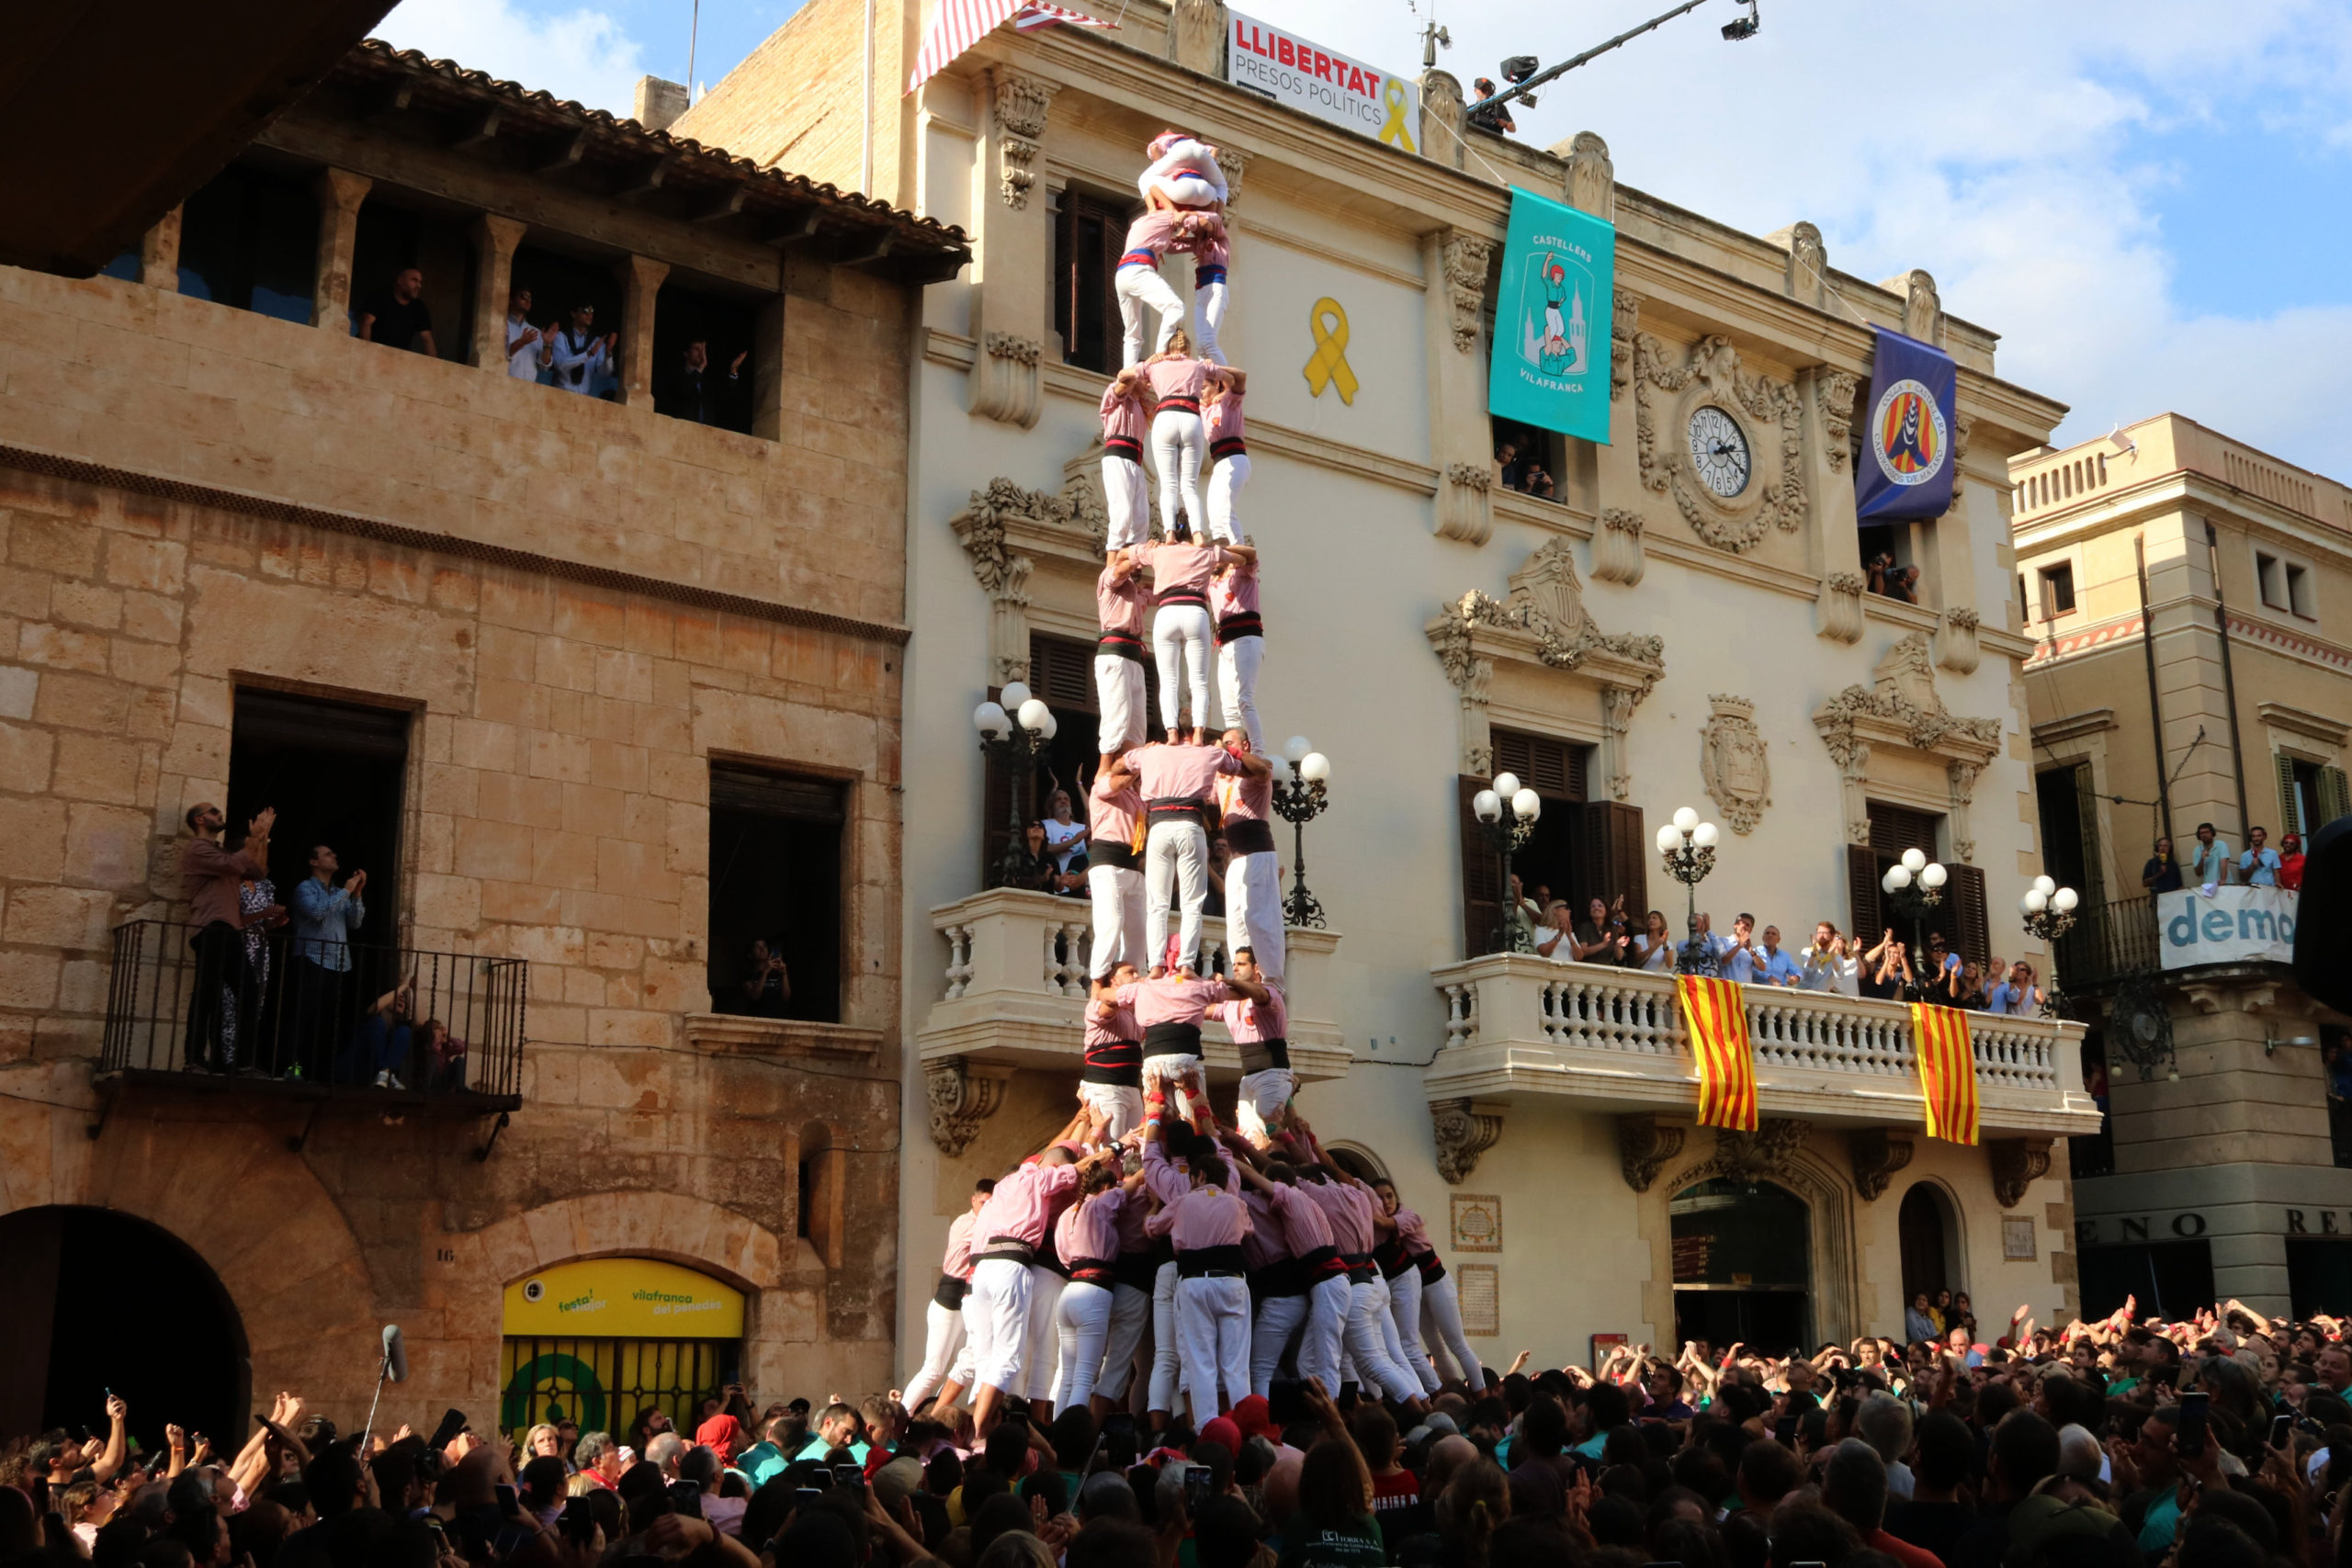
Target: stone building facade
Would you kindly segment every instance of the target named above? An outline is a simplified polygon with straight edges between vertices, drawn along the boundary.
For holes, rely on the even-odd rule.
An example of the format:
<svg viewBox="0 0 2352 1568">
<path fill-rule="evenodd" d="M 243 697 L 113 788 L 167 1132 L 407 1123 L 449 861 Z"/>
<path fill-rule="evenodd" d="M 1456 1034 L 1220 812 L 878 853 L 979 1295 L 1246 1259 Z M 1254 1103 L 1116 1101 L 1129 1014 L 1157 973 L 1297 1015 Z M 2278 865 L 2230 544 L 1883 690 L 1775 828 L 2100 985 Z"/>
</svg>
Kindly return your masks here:
<svg viewBox="0 0 2352 1568">
<path fill-rule="evenodd" d="M 1820 918 L 1877 932 L 1877 868 L 1906 844 L 1952 863 L 1977 953 L 2039 951 L 2003 916 L 2039 865 L 2010 580 L 2007 457 L 2040 446 L 2064 409 L 1997 377 L 1993 333 L 1946 312 L 1926 271 L 1875 284 L 1834 269 L 1812 224 L 1754 238 L 1620 183 L 1603 138 L 1589 132 L 1544 151 L 1467 127 L 1453 77 L 1426 73 L 1408 149 L 1272 102 L 1228 79 L 1237 17 L 1216 0 L 1135 0 L 1115 28 L 997 29 L 911 94 L 903 90 L 933 6 L 881 4 L 866 51 L 852 0 L 815 0 L 677 122 L 745 153 L 850 179 L 870 159 L 875 190 L 973 235 L 974 267 L 927 290 L 915 374 L 918 443 L 910 496 L 908 673 L 902 1230 L 910 1261 L 928 1262 L 974 1180 L 1033 1148 L 1065 1118 L 1078 1066 L 1084 907 L 984 886 L 989 848 L 1011 804 L 973 742 L 973 705 L 1019 678 L 1060 716 L 1055 776 L 1068 784 L 1094 730 L 1088 660 L 1103 528 L 1097 404 L 1120 350 L 1111 280 L 1149 139 L 1173 126 L 1214 142 L 1231 194 L 1232 299 L 1222 346 L 1248 372 L 1251 477 L 1239 514 L 1262 552 L 1267 649 L 1258 697 L 1271 747 L 1302 729 L 1334 763 L 1327 812 L 1306 829 L 1306 876 L 1329 924 L 1290 932 L 1290 1033 L 1306 1114 L 1350 1158 L 1395 1177 L 1474 1302 L 1474 1345 L 1582 1360 L 1597 1334 L 1660 1342 L 1721 1306 L 1806 1342 L 1899 1328 L 1905 1286 L 1938 1283 L 2051 1315 L 2074 1304 L 2073 1216 L 2052 1142 L 2093 1121 L 2072 1056 L 2079 1027 L 2037 1019 L 1978 1021 L 1985 1146 L 1926 1140 L 1904 1010 L 1879 1002 L 1752 1003 L 1765 1124 L 1751 1137 L 1693 1127 L 1693 1073 L 1665 979 L 1487 953 L 1500 899 L 1497 862 L 1468 810 L 1476 788 L 1508 767 L 1544 795 L 1544 823 L 1516 863 L 1529 882 L 1683 914 L 1648 837 L 1683 804 L 1727 824 L 1716 871 L 1699 894 L 1720 931 L 1750 908 L 1801 947 Z M 1565 200 L 1616 226 L 1615 297 L 1592 326 L 1613 341 L 1610 444 L 1507 431 L 1485 396 L 1508 182 Z M 1943 345 L 1958 362 L 1961 482 L 1950 513 L 1873 541 L 1921 570 L 1920 604 L 1865 592 L 1849 460 L 1876 323 Z M 1690 421 L 1709 409 L 1742 434 L 1756 471 L 1727 497 L 1693 488 Z M 1781 1228 L 1770 1279 L 1696 1245 L 1744 1219 Z M 1524 434 L 1558 482 L 1550 500 L 1504 487 L 1497 446 Z M 900 1291 L 901 1343 L 921 1343 L 922 1292 Z M 1338 318 L 1350 378 L 1317 377 Z M 1229 1079 L 1236 1058 L 1213 1030 L 1208 1061 Z"/>
<path fill-rule="evenodd" d="M 684 1408 L 729 1376 L 770 1394 L 884 1383 L 898 1294 L 899 910 L 908 384 L 921 286 L 956 270 L 963 237 L 933 222 L 456 67 L 366 44 L 110 274 L 83 282 L 0 268 L 0 1248 L 21 1259 L 29 1327 L 0 1367 L 0 1429 L 71 1419 L 75 1336 L 112 1314 L 122 1259 L 183 1260 L 243 1362 L 119 1390 L 145 1416 L 237 1434 L 258 1390 L 291 1389 L 355 1423 L 373 1385 L 380 1325 L 401 1325 L 413 1373 L 398 1417 L 424 1424 L 453 1404 L 483 1427 L 562 1405 L 620 1424 L 639 1396 Z M 304 1082 L 186 1071 L 173 1008 L 131 982 L 179 974 L 181 813 L 203 800 L 376 838 L 367 943 L 392 968 L 528 976 L 502 998 L 468 981 L 442 995 L 485 1007 L 456 1093 L 388 1092 L 317 1069 Z M 731 1337 L 662 1330 L 692 1352 L 625 1372 L 584 1316 L 563 1376 L 529 1387 L 512 1296 L 544 1271 L 601 1258 L 606 1292 L 630 1293 L 630 1265 L 681 1267 L 729 1306 Z M 588 397 L 507 373 L 506 293 L 538 279 L 537 324 L 585 299 L 619 340 L 612 394 Z M 677 417 L 663 386 L 694 337 L 746 352 L 726 429 Z M 352 324 L 409 262 L 424 265 L 438 355 L 357 340 Z M 740 968 L 750 932 L 791 946 L 800 985 L 782 1018 L 746 1011 Z M 785 882 L 728 888 L 746 842 L 774 840 Z M 282 898 L 304 874 L 308 845 L 277 842 L 270 862 Z M 346 728 L 374 750 L 356 771 L 330 745 Z M 789 829 L 760 828 L 761 791 L 786 803 Z"/>
</svg>

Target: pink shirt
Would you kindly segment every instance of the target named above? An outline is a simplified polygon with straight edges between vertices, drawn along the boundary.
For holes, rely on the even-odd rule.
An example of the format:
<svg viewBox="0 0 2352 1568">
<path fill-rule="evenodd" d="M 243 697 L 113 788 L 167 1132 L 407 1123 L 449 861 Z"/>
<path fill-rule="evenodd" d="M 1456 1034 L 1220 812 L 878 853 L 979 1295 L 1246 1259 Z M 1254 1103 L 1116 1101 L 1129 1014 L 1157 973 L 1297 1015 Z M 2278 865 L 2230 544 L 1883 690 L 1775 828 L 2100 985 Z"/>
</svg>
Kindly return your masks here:
<svg viewBox="0 0 2352 1568">
<path fill-rule="evenodd" d="M 1115 378 L 1106 389 L 1100 404 L 1102 430 L 1105 438 L 1122 438 L 1140 443 L 1146 434 L 1148 417 L 1139 388 L 1122 395 Z"/>
<path fill-rule="evenodd" d="M 1025 1164 L 1001 1179 L 974 1223 L 972 1235 L 978 1244 L 972 1250 L 982 1251 L 997 1237 L 1012 1237 L 1034 1248 L 1042 1245 L 1054 1216 L 1057 1198 L 1075 1192 L 1080 1177 L 1075 1165 L 1058 1164 L 1048 1166 L 1041 1162 Z"/>
<path fill-rule="evenodd" d="M 1146 1189 L 1166 1204 L 1170 1203 L 1191 1190 L 1187 1167 L 1168 1156 L 1161 1143 L 1157 1139 L 1146 1141 L 1143 1160 L 1143 1172 Z M 1238 1192 L 1239 1181 L 1229 1158 L 1226 1160 L 1227 1177 L 1222 1188 L 1228 1192 Z"/>
<path fill-rule="evenodd" d="M 1281 991 L 1268 987 L 1268 1003 L 1261 1004 L 1247 998 L 1230 999 L 1210 1010 L 1209 1015 L 1227 1024 L 1232 1040 L 1237 1043 L 1286 1038 L 1286 1010 Z"/>
<path fill-rule="evenodd" d="M 1256 615 L 1261 612 L 1258 574 L 1255 566 L 1241 563 L 1237 559 L 1231 570 L 1221 571 L 1211 578 L 1211 606 L 1215 617 L 1220 621 L 1239 614 Z"/>
<path fill-rule="evenodd" d="M 1393 1217 L 1405 1255 L 1408 1258 L 1414 1258 L 1434 1251 L 1427 1237 L 1425 1223 L 1418 1213 L 1400 1206 Z"/>
<path fill-rule="evenodd" d="M 1153 1215 L 1146 1224 L 1148 1235 L 1169 1236 L 1178 1253 L 1238 1245 L 1251 1234 L 1252 1225 L 1249 1212 L 1238 1197 L 1222 1188 L 1205 1187 L 1189 1190 Z"/>
<path fill-rule="evenodd" d="M 1152 595 L 1140 571 L 1131 570 L 1123 581 L 1114 576 L 1114 569 L 1107 565 L 1098 578 L 1096 592 L 1099 624 L 1102 631 L 1123 633 L 1139 639 L 1144 636 Z"/>
<path fill-rule="evenodd" d="M 1055 1227 L 1056 1251 L 1066 1266 L 1082 1259 L 1111 1260 L 1119 1251 L 1119 1215 L 1126 1204 L 1127 1193 L 1116 1185 L 1104 1192 L 1080 1200 L 1061 1215 Z"/>
<path fill-rule="evenodd" d="M 943 1275 L 957 1279 L 968 1279 L 972 1272 L 971 1242 L 976 1215 L 968 1210 L 951 1224 L 942 1268 Z"/>
<path fill-rule="evenodd" d="M 1251 1231 L 1242 1244 L 1245 1266 L 1253 1270 L 1261 1269 L 1290 1257 L 1285 1234 L 1270 1200 L 1254 1187 L 1239 1194 L 1251 1220 Z"/>
<path fill-rule="evenodd" d="M 1205 379 L 1206 363 L 1198 359 L 1180 357 L 1155 361 L 1142 367 L 1157 399 L 1163 402 L 1173 397 L 1198 401 Z"/>
<path fill-rule="evenodd" d="M 1131 224 L 1126 235 L 1124 250 L 1126 254 L 1148 252 L 1157 260 L 1177 246 L 1175 230 L 1187 215 L 1184 211 L 1161 209 L 1149 209 Z"/>
<path fill-rule="evenodd" d="M 1272 812 L 1271 802 L 1272 778 L 1241 774 L 1220 779 L 1216 786 L 1217 800 L 1221 812 L 1227 822 L 1247 820 L 1271 822 Z"/>
<path fill-rule="evenodd" d="M 1151 1243 L 1146 1229 L 1150 1208 L 1141 1194 L 1130 1194 L 1115 1215 L 1118 1251 L 1122 1253 L 1142 1253 L 1151 1250 Z"/>
<path fill-rule="evenodd" d="M 1200 543 L 1170 542 L 1158 543 L 1149 549 L 1148 559 L 1155 592 L 1163 601 L 1178 592 L 1204 598 L 1216 570 L 1231 558 L 1220 546 Z"/>
<path fill-rule="evenodd" d="M 1213 803 L 1218 776 L 1243 773 L 1241 761 L 1220 747 L 1182 746 L 1160 742 L 1145 745 L 1129 753 L 1128 760 L 1138 774 L 1138 789 L 1143 800 L 1198 800 L 1205 805 Z"/>
<path fill-rule="evenodd" d="M 1304 1258 L 1321 1248 L 1336 1247 L 1332 1226 L 1322 1207 L 1308 1195 L 1311 1190 L 1306 1183 L 1295 1187 L 1276 1184 L 1271 1205 L 1281 1223 L 1288 1250 L 1293 1256 Z"/>
<path fill-rule="evenodd" d="M 1096 1002 L 1090 1004 L 1086 1011 L 1084 1029 L 1084 1044 L 1090 1048 L 1111 1043 L 1140 1042 L 1143 1035 L 1142 1026 L 1136 1021 L 1132 1005 Z"/>
<path fill-rule="evenodd" d="M 1204 404 L 1203 411 L 1206 440 L 1212 446 L 1220 440 L 1242 438 L 1245 434 L 1242 406 L 1244 395 L 1228 389 L 1213 402 Z"/>
<path fill-rule="evenodd" d="M 1369 1254 L 1374 1242 L 1374 1199 L 1367 1190 L 1332 1178 L 1320 1183 L 1303 1183 L 1300 1189 L 1321 1207 L 1333 1233 L 1334 1242 L 1342 1254 L 1352 1256 Z"/>
<path fill-rule="evenodd" d="M 1112 998 L 1114 1006 L 1132 1007 L 1132 1016 L 1143 1030 L 1162 1022 L 1199 1023 L 1218 1001 L 1229 995 L 1222 979 L 1182 980 L 1172 976 L 1165 978 L 1139 980 L 1115 988 Z"/>
<path fill-rule="evenodd" d="M 1092 842 L 1133 845 L 1144 801 L 1134 782 L 1114 790 L 1107 787 L 1111 772 L 1107 769 L 1099 773 L 1089 793 L 1089 823 Z"/>
</svg>

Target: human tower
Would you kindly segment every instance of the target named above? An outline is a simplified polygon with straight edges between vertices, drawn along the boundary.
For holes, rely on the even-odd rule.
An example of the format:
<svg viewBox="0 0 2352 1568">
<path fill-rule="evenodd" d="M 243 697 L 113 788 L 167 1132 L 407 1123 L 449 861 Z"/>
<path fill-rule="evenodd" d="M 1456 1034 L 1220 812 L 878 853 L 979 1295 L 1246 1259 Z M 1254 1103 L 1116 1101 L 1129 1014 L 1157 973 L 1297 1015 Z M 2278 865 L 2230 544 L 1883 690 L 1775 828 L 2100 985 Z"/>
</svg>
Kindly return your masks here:
<svg viewBox="0 0 2352 1568">
<path fill-rule="evenodd" d="M 1100 762 L 1089 792 L 1088 873 L 1093 933 L 1079 1109 L 1052 1144 L 978 1190 L 953 1225 L 928 1320 L 925 1364 L 903 1395 L 910 1412 L 935 1397 L 943 1415 L 970 1388 L 977 1427 L 989 1429 L 1009 1396 L 1026 1398 L 1034 1418 L 1091 1404 L 1098 1416 L 1132 1404 L 1131 1374 L 1148 1366 L 1142 1403 L 1156 1427 L 1180 1411 L 1199 1423 L 1270 1387 L 1278 1371 L 1360 1388 L 1417 1412 L 1442 1385 L 1422 1327 L 1464 1382 L 1479 1379 L 1453 1291 L 1421 1223 L 1385 1182 L 1368 1186 L 1335 1164 L 1297 1111 L 1285 1037 L 1284 933 L 1272 816 L 1272 779 L 1254 695 L 1263 647 L 1257 548 L 1242 540 L 1238 505 L 1250 474 L 1243 420 L 1246 373 L 1227 365 L 1216 340 L 1230 299 L 1227 189 L 1212 145 L 1172 130 L 1151 141 L 1114 288 L 1124 325 L 1124 364 L 1101 400 L 1108 525 L 1096 659 Z M 1212 828 L 1227 839 L 1227 975 L 1201 974 L 1200 944 Z M 1229 1125 L 1211 1107 L 1201 1054 L 1202 1024 L 1225 1023 L 1245 1069 Z M 1160 265 L 1171 253 L 1193 256 L 1200 353 Z M 1161 741 L 1147 740 L 1146 642 L 1158 666 Z M 1159 477 L 1161 536 L 1150 536 L 1146 437 Z M 1211 649 L 1224 726 L 1210 721 Z M 1158 316 L 1150 355 L 1145 355 L 1145 307 Z"/>
</svg>

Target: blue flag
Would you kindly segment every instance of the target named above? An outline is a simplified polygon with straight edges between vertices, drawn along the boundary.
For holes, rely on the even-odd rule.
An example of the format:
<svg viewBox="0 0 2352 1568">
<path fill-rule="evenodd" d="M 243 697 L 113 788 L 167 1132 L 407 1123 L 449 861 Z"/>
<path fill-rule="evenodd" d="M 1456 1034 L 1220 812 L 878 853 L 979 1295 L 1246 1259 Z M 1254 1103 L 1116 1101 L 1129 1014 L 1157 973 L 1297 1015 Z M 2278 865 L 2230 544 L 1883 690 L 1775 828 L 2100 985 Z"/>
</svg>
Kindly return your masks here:
<svg viewBox="0 0 2352 1568">
<path fill-rule="evenodd" d="M 1490 366 L 1489 407 L 1493 415 L 1602 444 L 1609 443 L 1614 244 L 1614 227 L 1590 216 L 1515 186 L 1499 283 Z"/>
<path fill-rule="evenodd" d="M 1952 501 L 1954 460 L 1951 448 L 1955 417 L 1956 366 L 1950 355 L 1919 341 L 1882 328 L 1876 330 L 1871 404 L 1863 423 L 1861 450 L 1855 463 L 1857 515 L 1860 522 L 1936 518 L 1948 510 Z"/>
</svg>

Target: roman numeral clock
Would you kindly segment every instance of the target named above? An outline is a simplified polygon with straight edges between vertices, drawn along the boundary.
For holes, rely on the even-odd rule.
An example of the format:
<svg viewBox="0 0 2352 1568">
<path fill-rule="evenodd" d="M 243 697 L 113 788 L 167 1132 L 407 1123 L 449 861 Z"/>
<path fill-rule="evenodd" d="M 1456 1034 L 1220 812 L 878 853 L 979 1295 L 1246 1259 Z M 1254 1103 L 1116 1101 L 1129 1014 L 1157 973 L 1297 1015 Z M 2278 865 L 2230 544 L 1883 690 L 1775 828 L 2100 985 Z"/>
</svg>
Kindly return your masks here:
<svg viewBox="0 0 2352 1568">
<path fill-rule="evenodd" d="M 1684 347 L 1643 333 L 1637 338 L 1634 372 L 1639 462 L 1643 483 L 1652 491 L 1668 492 L 1696 536 L 1713 547 L 1739 555 L 1757 549 L 1774 530 L 1793 531 L 1802 525 L 1806 501 L 1803 476 L 1800 402 L 1792 382 L 1746 369 L 1736 348 L 1718 335 Z"/>
</svg>

